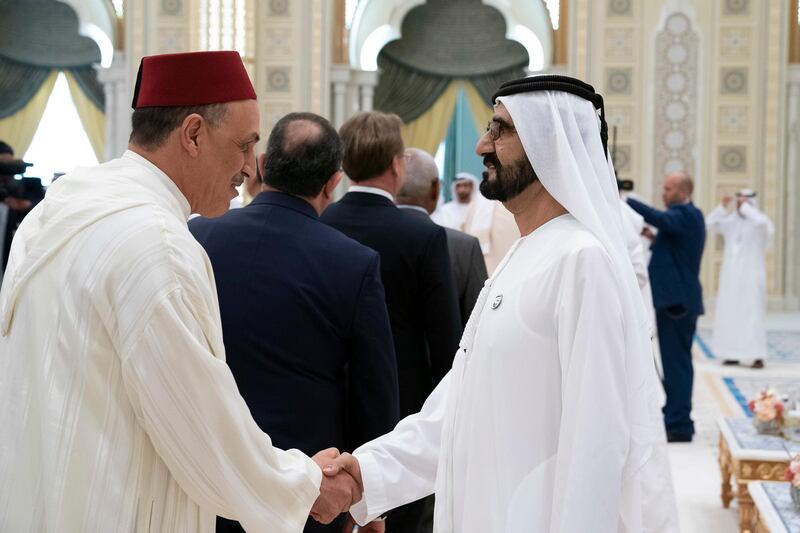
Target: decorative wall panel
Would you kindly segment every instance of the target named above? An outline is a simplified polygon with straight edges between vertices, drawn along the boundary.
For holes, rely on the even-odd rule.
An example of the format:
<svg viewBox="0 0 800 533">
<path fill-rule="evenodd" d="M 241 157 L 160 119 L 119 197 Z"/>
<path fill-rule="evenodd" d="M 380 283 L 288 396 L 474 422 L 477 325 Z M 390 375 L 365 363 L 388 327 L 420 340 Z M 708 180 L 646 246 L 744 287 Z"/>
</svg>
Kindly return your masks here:
<svg viewBox="0 0 800 533">
<path fill-rule="evenodd" d="M 681 170 L 693 175 L 696 170 L 697 117 L 698 81 L 698 35 L 688 15 L 682 12 L 674 12 L 667 17 L 662 29 L 656 33 L 655 48 L 655 77 L 654 100 L 655 121 L 654 152 L 654 190 L 659 190 L 666 174 L 675 171 Z"/>
</svg>

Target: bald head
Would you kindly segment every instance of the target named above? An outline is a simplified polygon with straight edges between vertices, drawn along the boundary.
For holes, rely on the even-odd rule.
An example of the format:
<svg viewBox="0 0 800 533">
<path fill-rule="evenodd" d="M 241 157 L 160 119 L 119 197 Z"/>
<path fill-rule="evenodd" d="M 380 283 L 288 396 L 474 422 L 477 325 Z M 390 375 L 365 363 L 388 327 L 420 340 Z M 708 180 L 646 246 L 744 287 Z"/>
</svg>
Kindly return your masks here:
<svg viewBox="0 0 800 533">
<path fill-rule="evenodd" d="M 264 160 L 264 183 L 273 188 L 286 193 L 306 198 L 316 197 L 339 170 L 341 166 L 343 150 L 338 134 L 328 121 L 322 117 L 311 113 L 290 113 L 278 121 L 270 135 Z"/>
<path fill-rule="evenodd" d="M 415 205 L 425 208 L 430 214 L 435 209 L 439 192 L 438 168 L 433 158 L 426 152 L 417 148 L 409 148 L 405 150 L 406 162 L 406 178 L 397 195 L 397 203 L 403 205 Z"/>
<path fill-rule="evenodd" d="M 677 171 L 669 174 L 665 177 L 662 196 L 665 206 L 669 206 L 688 202 L 691 198 L 693 191 L 693 181 L 691 177 L 688 173 L 681 171 Z"/>
</svg>

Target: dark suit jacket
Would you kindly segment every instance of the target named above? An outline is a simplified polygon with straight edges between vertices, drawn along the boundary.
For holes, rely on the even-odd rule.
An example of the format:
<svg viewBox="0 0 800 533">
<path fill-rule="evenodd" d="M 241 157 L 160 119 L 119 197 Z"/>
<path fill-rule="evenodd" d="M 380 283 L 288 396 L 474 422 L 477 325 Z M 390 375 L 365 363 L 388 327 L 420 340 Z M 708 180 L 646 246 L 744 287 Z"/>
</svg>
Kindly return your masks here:
<svg viewBox="0 0 800 533">
<path fill-rule="evenodd" d="M 19 225 L 32 208 L 42 200 L 44 196 L 44 190 L 40 178 L 28 177 L 24 177 L 20 179 L 10 179 L 5 183 L 0 183 L 0 201 L 4 201 L 5 197 L 10 197 L 28 200 L 32 202 L 31 208 L 23 211 L 8 210 L 3 243 L 2 256 L 2 262 L 0 262 L 0 281 L 2 278 L 2 274 L 4 267 L 7 263 L 13 237 Z"/>
<path fill-rule="evenodd" d="M 451 267 L 458 299 L 462 326 L 465 326 L 488 276 L 486 265 L 480 246 L 479 240 L 475 237 L 455 229 L 445 227 Z M 398 206 L 418 218 L 430 218 L 427 214 L 421 210 L 411 208 L 407 206 Z"/>
<path fill-rule="evenodd" d="M 417 412 L 436 384 L 450 369 L 462 332 L 458 309 L 457 297 L 451 272 L 445 230 L 428 219 L 418 217 L 398 208 L 387 198 L 374 194 L 359 192 L 349 192 L 338 202 L 331 205 L 322 215 L 321 220 L 378 252 L 381 257 L 381 274 L 384 285 L 397 358 L 400 393 L 401 417 Z"/>
<path fill-rule="evenodd" d="M 706 237 L 706 228 L 703 213 L 691 203 L 670 206 L 665 212 L 628 197 L 627 202 L 636 211 L 643 216 L 646 222 L 659 230 L 652 247 L 652 256 L 648 267 L 653 296 L 654 308 L 659 309 L 673 308 L 672 311 L 698 316 L 704 313 L 701 285 L 699 279 L 700 265 Z"/>
<path fill-rule="evenodd" d="M 189 228 L 208 253 L 215 273 L 227 360 L 242 395 L 257 423 L 280 449 L 297 448 L 310 455 L 330 446 L 346 451 L 391 430 L 399 420 L 398 389 L 395 354 L 380 276 L 378 254 L 322 223 L 311 205 L 299 198 L 276 192 L 262 192 L 245 208 L 232 210 L 218 219 L 197 218 L 189 222 Z M 324 530 L 314 525 L 305 531 Z"/>
</svg>

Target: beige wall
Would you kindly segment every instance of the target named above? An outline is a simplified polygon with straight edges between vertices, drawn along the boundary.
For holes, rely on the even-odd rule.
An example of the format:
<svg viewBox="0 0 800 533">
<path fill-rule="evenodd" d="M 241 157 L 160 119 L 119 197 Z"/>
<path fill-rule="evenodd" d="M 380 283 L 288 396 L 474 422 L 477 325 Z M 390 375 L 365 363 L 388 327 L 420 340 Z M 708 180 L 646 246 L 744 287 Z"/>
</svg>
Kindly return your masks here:
<svg viewBox="0 0 800 533">
<path fill-rule="evenodd" d="M 311 111 L 328 116 L 330 104 L 330 64 L 333 3 L 326 0 L 236 0 L 245 7 L 246 41 L 244 59 L 260 101 L 262 133 L 268 133 L 279 118 L 290 111 Z M 140 58 L 145 55 L 203 49 L 201 0 L 127 0 L 125 5 L 126 45 L 131 96 Z"/>
<path fill-rule="evenodd" d="M 696 179 L 695 203 L 706 213 L 716 205 L 722 195 L 743 187 L 756 188 L 762 207 L 776 225 L 775 247 L 767 258 L 768 286 L 772 309 L 791 308 L 797 304 L 786 282 L 787 270 L 798 267 L 785 255 L 787 227 L 787 179 L 785 170 L 787 38 L 789 2 L 785 0 L 575 0 L 570 7 L 570 72 L 592 83 L 605 96 L 609 125 L 618 125 L 618 154 L 616 160 L 620 176 L 634 179 L 639 195 L 660 205 L 660 188 L 666 168 L 680 168 L 692 172 Z M 702 272 L 702 280 L 708 301 L 715 295 L 722 248 L 718 238 L 708 239 Z"/>
</svg>

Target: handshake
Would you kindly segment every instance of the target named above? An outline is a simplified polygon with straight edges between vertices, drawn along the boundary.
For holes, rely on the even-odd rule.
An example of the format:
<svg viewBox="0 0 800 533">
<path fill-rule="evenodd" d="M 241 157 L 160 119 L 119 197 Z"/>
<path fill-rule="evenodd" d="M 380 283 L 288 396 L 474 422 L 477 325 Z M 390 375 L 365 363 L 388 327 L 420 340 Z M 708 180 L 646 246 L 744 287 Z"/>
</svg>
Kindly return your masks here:
<svg viewBox="0 0 800 533">
<path fill-rule="evenodd" d="M 351 506 L 362 500 L 363 490 L 363 484 L 359 462 L 349 453 L 340 454 L 336 448 L 330 448 L 319 452 L 312 457 L 323 473 L 319 496 L 312 507 L 310 514 L 315 520 L 324 524 L 330 523 L 343 512 L 347 512 Z M 379 532 L 384 531 L 383 522 L 374 522 L 359 530 L 365 533 L 372 531 Z M 344 531 L 350 532 L 354 525 L 353 520 L 349 517 Z"/>
</svg>

